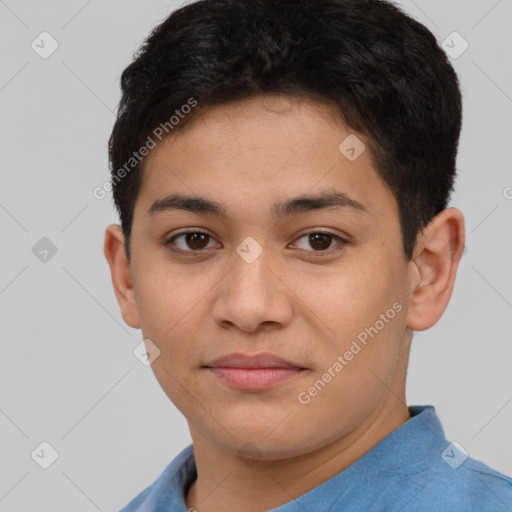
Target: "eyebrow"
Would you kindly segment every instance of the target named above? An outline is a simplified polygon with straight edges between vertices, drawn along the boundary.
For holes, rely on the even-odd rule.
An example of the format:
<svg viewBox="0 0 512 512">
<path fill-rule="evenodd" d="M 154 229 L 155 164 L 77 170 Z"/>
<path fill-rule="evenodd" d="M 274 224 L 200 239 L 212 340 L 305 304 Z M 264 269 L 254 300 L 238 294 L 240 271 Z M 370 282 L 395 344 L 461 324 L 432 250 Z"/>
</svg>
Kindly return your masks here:
<svg viewBox="0 0 512 512">
<path fill-rule="evenodd" d="M 345 193 L 337 191 L 338 192 L 324 192 L 312 195 L 301 195 L 273 205 L 271 209 L 271 215 L 275 220 L 279 220 L 300 213 L 333 207 L 337 207 L 348 208 L 356 211 L 368 213 L 367 208 L 361 203 L 351 198 Z M 211 215 L 225 218 L 229 217 L 227 208 L 221 203 L 201 196 L 186 195 L 178 194 L 173 194 L 164 198 L 156 200 L 150 207 L 146 213 L 153 215 L 163 211 L 176 210 L 182 210 L 202 215 Z"/>
</svg>

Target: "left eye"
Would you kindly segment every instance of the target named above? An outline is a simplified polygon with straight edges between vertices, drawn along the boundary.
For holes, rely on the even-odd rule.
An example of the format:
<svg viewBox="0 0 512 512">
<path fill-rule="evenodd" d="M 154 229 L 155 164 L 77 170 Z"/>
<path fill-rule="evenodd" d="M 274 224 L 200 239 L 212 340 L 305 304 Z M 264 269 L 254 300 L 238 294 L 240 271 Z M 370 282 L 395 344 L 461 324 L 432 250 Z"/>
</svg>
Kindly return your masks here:
<svg viewBox="0 0 512 512">
<path fill-rule="evenodd" d="M 342 246 L 345 240 L 338 236 L 330 233 L 318 232 L 312 232 L 302 236 L 298 240 L 306 239 L 306 244 L 308 244 L 316 250 L 312 252 L 330 252 L 331 247 L 331 243 L 336 239 L 340 242 L 342 242 L 338 245 Z M 308 251 L 308 247 L 298 247 L 300 248 L 304 248 Z M 335 250 L 338 250 L 342 247 L 340 247 Z"/>
</svg>

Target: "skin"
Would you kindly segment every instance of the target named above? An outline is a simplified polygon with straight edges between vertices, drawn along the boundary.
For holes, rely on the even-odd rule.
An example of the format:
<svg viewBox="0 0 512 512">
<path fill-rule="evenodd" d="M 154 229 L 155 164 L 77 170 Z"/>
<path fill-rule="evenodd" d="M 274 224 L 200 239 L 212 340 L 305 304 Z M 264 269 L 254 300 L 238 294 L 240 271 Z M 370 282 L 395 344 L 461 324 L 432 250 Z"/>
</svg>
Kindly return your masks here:
<svg viewBox="0 0 512 512">
<path fill-rule="evenodd" d="M 311 490 L 349 466 L 409 419 L 404 392 L 412 330 L 426 330 L 437 322 L 448 304 L 464 243 L 464 220 L 460 211 L 451 207 L 437 215 L 418 237 L 412 261 L 404 257 L 396 199 L 375 170 L 368 148 L 353 162 L 340 153 L 338 146 L 353 131 L 342 123 L 331 106 L 288 96 L 266 95 L 210 108 L 184 131 L 165 140 L 147 156 L 143 183 L 135 207 L 131 243 L 131 262 L 126 259 L 121 228 L 113 224 L 106 229 L 104 251 L 111 269 L 114 289 L 125 321 L 161 350 L 151 367 L 167 396 L 186 417 L 192 437 L 198 477 L 187 492 L 186 503 L 200 512 L 246 511 L 257 512 L 282 505 Z M 254 354 L 267 351 L 307 368 L 292 380 L 267 391 L 241 391 L 228 387 L 203 366 L 215 358 L 234 352 Z M 272 204 L 303 194 L 326 192 L 341 191 L 366 207 L 366 212 L 343 206 L 304 211 L 276 221 L 270 214 Z M 297 400 L 348 350 L 359 333 L 370 327 L 397 302 L 403 307 L 307 405 Z M 226 218 L 177 210 L 146 213 L 154 201 L 175 193 L 199 195 L 224 204 L 229 214 Z M 175 241 L 175 249 L 189 252 L 180 257 L 164 243 L 179 232 L 194 232 L 195 227 L 212 235 L 201 244 L 187 243 L 184 235 Z M 235 250 L 246 237 L 253 237 L 264 250 L 256 260 L 248 264 Z M 305 235 L 327 230 L 333 235 L 315 246 Z"/>
</svg>

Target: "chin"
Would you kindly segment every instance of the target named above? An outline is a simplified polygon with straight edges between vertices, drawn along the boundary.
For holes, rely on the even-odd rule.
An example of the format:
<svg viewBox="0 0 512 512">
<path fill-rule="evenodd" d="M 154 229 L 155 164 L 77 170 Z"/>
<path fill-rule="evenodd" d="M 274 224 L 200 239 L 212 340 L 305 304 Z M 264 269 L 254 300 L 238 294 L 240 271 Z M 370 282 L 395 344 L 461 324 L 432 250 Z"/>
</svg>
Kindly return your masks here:
<svg viewBox="0 0 512 512">
<path fill-rule="evenodd" d="M 307 433 L 295 430 L 293 434 L 290 432 L 290 428 L 279 430 L 279 427 L 274 430 L 270 427 L 268 423 L 256 424 L 240 424 L 233 426 L 230 424 L 224 424 L 225 429 L 220 432 L 211 433 L 210 439 L 216 439 L 217 443 L 222 450 L 234 453 L 242 457 L 246 457 L 257 460 L 271 460 L 284 459 L 297 456 L 309 451 L 310 447 L 310 437 L 314 439 L 313 435 L 309 436 Z"/>
</svg>

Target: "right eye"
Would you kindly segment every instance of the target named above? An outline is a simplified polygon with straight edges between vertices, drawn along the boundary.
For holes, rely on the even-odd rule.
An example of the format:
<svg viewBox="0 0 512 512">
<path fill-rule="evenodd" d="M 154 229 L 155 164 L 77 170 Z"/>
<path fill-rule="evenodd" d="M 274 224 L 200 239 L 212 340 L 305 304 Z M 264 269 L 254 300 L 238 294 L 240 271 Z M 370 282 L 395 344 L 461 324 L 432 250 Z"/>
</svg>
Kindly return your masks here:
<svg viewBox="0 0 512 512">
<path fill-rule="evenodd" d="M 163 244 L 173 252 L 186 254 L 195 253 L 199 253 L 208 247 L 208 240 L 214 241 L 213 237 L 208 232 L 200 231 L 188 231 L 173 235 Z"/>
</svg>

